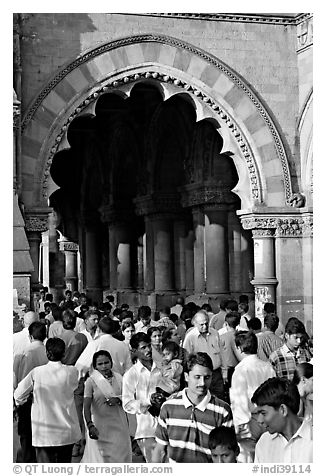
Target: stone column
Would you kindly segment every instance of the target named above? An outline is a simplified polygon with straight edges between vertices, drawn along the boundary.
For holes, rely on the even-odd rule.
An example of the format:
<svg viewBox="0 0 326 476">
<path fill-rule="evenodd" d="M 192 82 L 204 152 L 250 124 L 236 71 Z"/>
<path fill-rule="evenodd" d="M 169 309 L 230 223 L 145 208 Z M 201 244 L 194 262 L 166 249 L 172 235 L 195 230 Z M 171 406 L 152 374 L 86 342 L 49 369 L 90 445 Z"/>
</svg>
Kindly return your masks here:
<svg viewBox="0 0 326 476">
<path fill-rule="evenodd" d="M 59 249 L 64 253 L 65 259 L 65 277 L 64 275 L 65 285 L 66 289 L 70 289 L 72 292 L 78 290 L 78 281 L 77 260 L 78 246 L 76 243 L 69 241 L 63 237 L 59 242 Z"/>
<path fill-rule="evenodd" d="M 116 290 L 117 288 L 117 248 L 115 232 L 116 230 L 114 224 L 113 225 L 112 223 L 108 225 L 109 239 L 109 249 L 110 271 L 110 289 L 112 290 Z"/>
<path fill-rule="evenodd" d="M 85 268 L 84 266 L 85 271 L 86 291 L 91 299 L 97 302 L 102 302 L 103 296 L 101 273 L 102 266 L 101 259 L 101 247 L 102 245 L 98 228 L 94 222 L 86 222 L 85 237 Z"/>
<path fill-rule="evenodd" d="M 187 227 L 186 220 L 182 217 L 174 221 L 174 230 L 173 234 L 174 240 L 174 260 L 175 270 L 174 268 L 175 276 L 175 287 L 177 291 L 185 291 L 186 287 L 186 249 Z"/>
<path fill-rule="evenodd" d="M 222 209 L 215 209 L 214 204 L 211 208 L 205 207 L 205 239 L 206 261 L 206 292 L 209 294 L 224 294 L 229 292 L 229 262 L 227 232 L 227 211 Z"/>
<path fill-rule="evenodd" d="M 185 277 L 186 295 L 192 295 L 194 292 L 194 239 L 195 241 L 194 234 L 194 230 L 188 227 L 186 236 L 185 241 Z"/>
<path fill-rule="evenodd" d="M 205 260 L 205 217 L 203 211 L 199 207 L 195 207 L 192 212 L 193 214 L 194 238 L 195 238 L 194 245 L 194 292 L 200 294 L 205 292 L 206 277 Z"/>
<path fill-rule="evenodd" d="M 263 318 L 263 307 L 266 302 L 276 302 L 276 286 L 278 281 L 275 276 L 275 263 L 274 240 L 274 232 L 270 229 L 252 229 L 254 244 L 254 278 L 251 282 L 255 288 L 255 316 L 261 319 Z"/>
<path fill-rule="evenodd" d="M 144 291 L 153 291 L 155 287 L 154 257 L 154 246 L 153 231 L 152 220 L 150 216 L 145 216 L 145 228 L 144 251 Z"/>
<path fill-rule="evenodd" d="M 30 253 L 34 268 L 31 274 L 31 286 L 32 290 L 37 288 L 40 284 L 39 277 L 40 255 L 40 245 L 42 241 L 42 232 L 47 231 L 48 229 L 48 215 L 49 211 L 45 214 L 36 212 L 32 214 L 27 212 L 25 218 L 25 225 L 27 234 L 27 238 L 29 243 L 30 249 Z"/>
<path fill-rule="evenodd" d="M 115 236 L 117 255 L 117 289 L 120 291 L 127 290 L 131 290 L 131 256 L 132 240 L 133 234 L 129 226 L 125 223 L 120 223 L 113 224 L 115 231 Z"/>
<path fill-rule="evenodd" d="M 153 216 L 152 220 L 154 244 L 154 262 L 155 284 L 155 292 L 161 292 L 172 291 L 174 288 L 173 255 L 173 243 L 172 239 L 173 235 L 172 217 L 167 214 L 158 214 Z"/>
<path fill-rule="evenodd" d="M 233 210 L 228 213 L 228 231 L 229 253 L 229 273 L 230 289 L 230 293 L 242 293 L 244 289 L 242 285 L 242 255 L 241 251 L 242 242 L 241 229 L 241 225 L 239 220 L 234 210 Z"/>
</svg>

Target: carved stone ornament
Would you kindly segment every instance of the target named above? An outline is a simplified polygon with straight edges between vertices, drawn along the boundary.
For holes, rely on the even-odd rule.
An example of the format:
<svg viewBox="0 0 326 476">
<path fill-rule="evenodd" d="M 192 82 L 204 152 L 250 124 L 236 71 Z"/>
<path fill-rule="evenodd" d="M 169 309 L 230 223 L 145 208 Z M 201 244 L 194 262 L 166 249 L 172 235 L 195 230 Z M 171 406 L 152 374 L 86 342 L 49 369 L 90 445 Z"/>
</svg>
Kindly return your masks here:
<svg viewBox="0 0 326 476">
<path fill-rule="evenodd" d="M 272 229 L 253 229 L 252 231 L 252 235 L 254 239 L 257 238 L 270 238 L 274 236 L 274 230 Z"/>
<path fill-rule="evenodd" d="M 303 218 L 292 218 L 278 219 L 276 231 L 275 236 L 278 237 L 292 237 L 313 236 L 313 224 L 312 217 L 307 217 Z"/>
<path fill-rule="evenodd" d="M 110 224 L 127 223 L 132 223 L 135 218 L 133 211 L 128 208 L 120 208 L 112 205 L 108 205 L 100 208 L 101 220 L 104 223 Z"/>
<path fill-rule="evenodd" d="M 241 217 L 241 222 L 244 229 L 248 230 L 252 229 L 271 229 L 276 228 L 277 224 L 277 219 L 274 217 L 248 217 L 250 218 L 243 217 L 242 219 Z"/>
<path fill-rule="evenodd" d="M 289 199 L 288 202 L 291 206 L 297 208 L 301 208 L 305 206 L 306 199 L 304 195 L 300 193 L 293 193 Z"/>
<path fill-rule="evenodd" d="M 59 243 L 59 247 L 60 251 L 65 251 L 76 252 L 80 249 L 79 248 L 78 244 L 73 242 L 67 241 L 60 241 Z"/>
<path fill-rule="evenodd" d="M 209 54 L 187 43 L 164 35 L 144 34 L 113 41 L 95 48 L 81 56 L 61 70 L 53 78 L 41 92 L 24 117 L 22 124 L 22 131 L 24 130 L 45 98 L 59 82 L 65 78 L 70 72 L 91 60 L 109 51 L 132 44 L 147 42 L 156 42 L 179 48 L 201 58 L 221 71 L 241 90 L 247 95 L 265 122 L 273 138 L 277 153 L 282 167 L 286 201 L 292 195 L 292 188 L 288 163 L 284 147 L 280 136 L 271 118 L 263 104 L 256 95 L 236 73 L 228 68 L 226 64 Z M 98 88 L 77 107 L 62 127 L 50 151 L 44 172 L 43 191 L 43 196 L 47 197 L 47 184 L 50 166 L 54 155 L 71 121 L 102 94 L 109 92 L 127 83 L 137 81 L 141 79 L 153 79 L 178 86 L 188 93 L 194 95 L 206 103 L 226 124 L 237 141 L 248 168 L 253 202 L 262 203 L 262 189 L 259 179 L 258 170 L 250 147 L 238 126 L 226 112 L 210 97 L 196 87 L 178 78 L 155 71 L 147 71 L 131 74 L 127 74 L 117 79 L 112 79 L 106 84 Z"/>
<path fill-rule="evenodd" d="M 182 196 L 181 203 L 183 207 L 190 207 L 204 205 L 230 205 L 235 203 L 235 197 L 233 193 L 227 190 L 221 190 L 216 187 L 212 186 L 198 186 L 198 187 L 190 189 L 182 191 Z"/>
<path fill-rule="evenodd" d="M 163 193 L 157 193 L 141 197 L 137 197 L 133 200 L 136 206 L 136 215 L 142 216 L 166 213 L 171 214 L 179 213 L 181 211 L 180 202 L 180 198 L 179 194 Z"/>
<path fill-rule="evenodd" d="M 43 232 L 48 230 L 48 217 L 46 216 L 41 216 L 43 217 L 37 216 L 26 216 L 25 219 L 25 227 L 27 231 L 34 232 Z"/>
</svg>

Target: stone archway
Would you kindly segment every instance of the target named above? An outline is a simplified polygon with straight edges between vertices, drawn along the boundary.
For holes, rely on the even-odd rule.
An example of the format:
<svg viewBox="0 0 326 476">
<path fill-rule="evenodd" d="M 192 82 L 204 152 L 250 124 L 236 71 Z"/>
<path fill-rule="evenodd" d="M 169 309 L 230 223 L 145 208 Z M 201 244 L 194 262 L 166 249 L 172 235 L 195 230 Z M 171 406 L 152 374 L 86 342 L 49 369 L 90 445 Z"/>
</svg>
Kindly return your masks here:
<svg viewBox="0 0 326 476">
<path fill-rule="evenodd" d="M 236 144 L 245 163 L 250 180 L 252 206 L 259 202 L 269 206 L 283 206 L 292 194 L 292 190 L 287 158 L 279 133 L 268 112 L 257 96 L 237 73 L 215 57 L 193 46 L 170 37 L 154 35 L 139 35 L 108 43 L 86 53 L 62 69 L 42 91 L 27 112 L 22 122 L 23 135 L 22 139 L 23 163 L 28 164 L 28 169 L 23 170 L 23 197 L 27 208 L 45 205 L 47 193 L 50 163 L 59 143 L 62 148 L 68 145 L 65 141 L 65 132 L 70 121 L 87 108 L 91 110 L 98 96 L 113 88 L 120 88 L 122 84 L 138 80 L 142 77 L 174 85 L 203 102 L 211 111 L 211 115 L 216 115 L 218 122 L 231 132 L 231 140 Z"/>
<path fill-rule="evenodd" d="M 241 199 L 241 209 L 249 213 L 261 208 L 268 217 L 268 208 L 284 208 L 292 194 L 292 189 L 286 153 L 276 126 L 258 97 L 237 73 L 213 56 L 179 40 L 163 36 L 139 35 L 103 45 L 83 55 L 60 71 L 40 94 L 23 119 L 23 160 L 28 166 L 24 173 L 23 197 L 30 214 L 36 213 L 38 207 L 46 211 L 47 198 L 57 187 L 52 180 L 49 173 L 53 157 L 58 151 L 70 148 L 67 138 L 68 127 L 75 119 L 86 114 L 93 115 L 99 98 L 110 91 L 128 99 L 134 86 L 140 82 L 154 83 L 158 85 L 165 100 L 177 94 L 185 96 L 195 105 L 197 121 L 208 119 L 213 121 L 217 129 L 221 131 L 224 141 L 224 152 L 233 152 L 233 160 L 238 172 L 239 181 L 233 190 Z M 274 231 L 277 227 L 278 219 L 267 219 L 267 225 L 260 226 L 259 216 L 242 220 L 243 228 L 251 230 L 266 228 L 269 241 L 273 243 Z M 256 288 L 267 283 L 275 288 L 277 278 L 264 276 L 255 283 Z M 204 189 L 201 194 L 209 197 L 210 190 Z"/>
</svg>

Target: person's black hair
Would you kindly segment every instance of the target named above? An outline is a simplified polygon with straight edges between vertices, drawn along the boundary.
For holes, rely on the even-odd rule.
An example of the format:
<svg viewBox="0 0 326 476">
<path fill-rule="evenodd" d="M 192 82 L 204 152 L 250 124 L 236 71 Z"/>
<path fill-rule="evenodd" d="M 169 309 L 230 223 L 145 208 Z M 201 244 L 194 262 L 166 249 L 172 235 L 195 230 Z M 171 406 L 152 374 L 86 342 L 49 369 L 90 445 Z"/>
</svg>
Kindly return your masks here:
<svg viewBox="0 0 326 476">
<path fill-rule="evenodd" d="M 171 321 L 175 324 L 177 324 L 178 319 L 178 315 L 174 313 L 171 313 L 169 317 Z"/>
<path fill-rule="evenodd" d="M 295 385 L 298 385 L 302 377 L 309 379 L 313 376 L 313 365 L 307 362 L 302 362 L 304 363 L 297 364 L 296 369 L 295 369 L 292 381 Z"/>
<path fill-rule="evenodd" d="M 257 331 L 261 329 L 262 327 L 261 320 L 259 318 L 255 317 L 254 317 L 250 319 L 247 324 L 249 330 Z"/>
<path fill-rule="evenodd" d="M 179 345 L 177 344 L 173 341 L 166 341 L 162 346 L 162 351 L 165 349 L 173 353 L 174 356 L 177 357 L 179 355 L 180 349 Z"/>
<path fill-rule="evenodd" d="M 45 300 L 49 302 L 53 302 L 53 294 L 49 293 L 48 292 L 45 296 Z"/>
<path fill-rule="evenodd" d="M 103 333 L 108 334 L 114 334 L 119 331 L 120 327 L 120 325 L 118 321 L 113 320 L 108 316 L 104 316 L 99 320 L 98 325 L 98 326 Z"/>
<path fill-rule="evenodd" d="M 268 313 L 264 318 L 264 326 L 271 331 L 274 332 L 276 331 L 279 325 L 279 317 L 274 313 Z"/>
<path fill-rule="evenodd" d="M 238 306 L 238 309 L 240 309 L 246 313 L 248 312 L 249 308 L 249 307 L 248 303 L 242 302 L 240 302 Z"/>
<path fill-rule="evenodd" d="M 252 403 L 261 406 L 267 405 L 277 409 L 283 404 L 287 406 L 295 416 L 298 413 L 300 405 L 300 396 L 296 385 L 285 378 L 273 377 L 262 383 L 255 391 L 251 399 Z"/>
<path fill-rule="evenodd" d="M 52 315 L 54 319 L 54 321 L 62 321 L 62 309 L 59 307 L 52 307 Z"/>
<path fill-rule="evenodd" d="M 226 310 L 229 311 L 238 311 L 238 304 L 236 300 L 232 299 L 228 300 L 228 301 L 226 305 Z"/>
<path fill-rule="evenodd" d="M 244 303 L 248 304 L 249 303 L 249 299 L 247 295 L 242 294 L 242 295 L 239 296 L 239 305 L 240 303 Z"/>
<path fill-rule="evenodd" d="M 213 365 L 211 357 L 206 353 L 204 352 L 199 352 L 195 353 L 189 354 L 186 364 L 186 372 L 188 373 L 192 370 L 195 365 L 200 365 L 206 367 L 212 371 L 213 373 Z"/>
<path fill-rule="evenodd" d="M 53 337 L 48 339 L 45 345 L 46 346 L 46 350 L 47 356 L 50 361 L 62 361 L 60 360 L 64 357 L 65 351 L 65 343 L 61 338 L 57 337 Z"/>
<path fill-rule="evenodd" d="M 121 308 L 117 307 L 118 308 L 115 308 L 112 314 L 114 315 L 112 316 L 117 316 L 119 317 L 122 312 Z"/>
<path fill-rule="evenodd" d="M 205 310 L 207 312 L 212 312 L 212 308 L 210 304 L 208 303 L 204 303 L 201 307 L 201 309 Z"/>
<path fill-rule="evenodd" d="M 114 303 L 114 296 L 112 295 L 107 295 L 106 298 L 108 302 L 110 302 Z"/>
<path fill-rule="evenodd" d="M 170 328 L 165 328 L 165 329 L 162 334 L 162 340 L 163 346 L 165 342 L 169 341 L 172 335 L 172 332 L 176 329 Z"/>
<path fill-rule="evenodd" d="M 122 303 L 124 304 L 120 304 L 122 305 L 120 306 L 122 310 L 128 310 L 129 309 L 129 305 L 126 303 Z"/>
<path fill-rule="evenodd" d="M 159 312 L 167 316 L 170 316 L 171 310 L 172 309 L 168 306 L 163 306 L 165 307 L 161 308 Z"/>
<path fill-rule="evenodd" d="M 225 320 L 228 324 L 231 327 L 235 329 L 240 323 L 241 317 L 240 313 L 236 311 L 231 311 L 225 316 Z"/>
<path fill-rule="evenodd" d="M 123 331 L 128 328 L 131 327 L 132 327 L 134 331 L 135 330 L 135 326 L 133 320 L 127 318 L 127 319 L 122 320 L 121 323 L 121 331 Z"/>
<path fill-rule="evenodd" d="M 76 314 L 73 310 L 69 309 L 67 309 L 63 311 L 62 316 L 63 328 L 68 330 L 72 330 L 75 328 L 77 319 Z"/>
<path fill-rule="evenodd" d="M 120 322 L 125 319 L 128 318 L 130 318 L 130 311 L 126 310 L 122 310 L 119 316 L 118 317 L 120 321 Z M 131 312 L 131 318 L 133 318 L 133 314 Z"/>
<path fill-rule="evenodd" d="M 140 306 L 138 310 L 138 319 L 141 320 L 143 318 L 150 318 L 151 314 L 151 308 L 149 306 L 143 305 L 145 306 Z"/>
<path fill-rule="evenodd" d="M 228 303 L 229 299 L 221 299 L 221 300 L 219 304 L 220 309 L 224 310 L 225 312 L 226 308 L 226 307 Z M 239 309 L 235 309 L 236 311 Z"/>
<path fill-rule="evenodd" d="M 129 343 L 131 348 L 134 350 L 137 350 L 140 343 L 141 342 L 143 342 L 149 344 L 151 343 L 150 337 L 145 333 L 143 332 L 138 332 L 132 336 Z"/>
<path fill-rule="evenodd" d="M 156 331 L 159 331 L 162 335 L 162 332 L 160 328 L 158 327 L 160 326 L 152 326 L 147 329 L 147 334 L 151 339 L 152 334 Z"/>
<path fill-rule="evenodd" d="M 44 311 L 40 311 L 39 314 L 39 320 L 44 320 L 46 317 L 46 315 Z"/>
<path fill-rule="evenodd" d="M 301 334 L 305 334 L 306 332 L 304 324 L 300 320 L 295 317 L 291 317 L 287 322 L 287 323 L 285 327 L 285 333 L 290 334 L 288 335 L 300 333 Z"/>
<path fill-rule="evenodd" d="M 65 295 L 67 296 L 68 294 L 72 295 L 72 291 L 68 289 L 65 291 Z"/>
<path fill-rule="evenodd" d="M 36 321 L 29 325 L 28 330 L 29 334 L 36 340 L 43 342 L 45 340 L 47 331 L 46 330 L 46 326 L 44 322 Z"/>
<path fill-rule="evenodd" d="M 98 318 L 99 320 L 100 316 L 100 312 L 95 310 L 88 310 L 84 313 L 83 318 L 84 320 L 88 319 L 91 316 L 96 315 Z"/>
<path fill-rule="evenodd" d="M 73 310 L 75 306 L 75 303 L 72 301 L 66 301 L 68 302 L 64 302 L 61 306 L 61 309 L 64 310 L 71 309 Z"/>
<path fill-rule="evenodd" d="M 253 331 L 239 331 L 235 333 L 235 345 L 241 349 L 241 351 L 247 354 L 255 354 L 257 353 L 258 345 L 257 337 Z"/>
<path fill-rule="evenodd" d="M 210 451 L 214 450 L 218 446 L 224 446 L 238 454 L 240 450 L 237 439 L 234 427 L 230 427 L 220 426 L 221 427 L 216 427 L 210 432 L 209 437 L 208 444 Z"/>
<path fill-rule="evenodd" d="M 270 302 L 266 302 L 264 305 L 264 306 L 263 310 L 267 313 L 275 313 L 276 309 L 276 307 L 274 303 Z"/>
<path fill-rule="evenodd" d="M 93 355 L 92 361 L 92 365 L 94 369 L 96 368 L 96 364 L 97 358 L 101 356 L 105 356 L 110 360 L 111 364 L 112 365 L 113 365 L 113 361 L 111 355 L 108 351 L 104 350 L 100 350 L 96 352 Z"/>
</svg>

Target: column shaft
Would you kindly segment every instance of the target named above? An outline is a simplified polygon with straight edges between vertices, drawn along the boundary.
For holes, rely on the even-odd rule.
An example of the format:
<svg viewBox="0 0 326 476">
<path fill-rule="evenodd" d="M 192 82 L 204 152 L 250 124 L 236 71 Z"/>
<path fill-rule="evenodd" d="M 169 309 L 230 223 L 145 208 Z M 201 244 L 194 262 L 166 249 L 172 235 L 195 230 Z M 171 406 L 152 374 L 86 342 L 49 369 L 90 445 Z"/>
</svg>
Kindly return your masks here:
<svg viewBox="0 0 326 476">
<path fill-rule="evenodd" d="M 205 219 L 204 215 L 202 211 L 198 209 L 194 209 L 193 212 L 194 238 L 195 236 L 194 247 L 194 293 L 204 293 L 205 291 L 205 249 L 204 251 L 205 243 Z"/>
<path fill-rule="evenodd" d="M 184 219 L 174 221 L 174 253 L 175 275 L 175 286 L 177 291 L 184 291 L 186 287 L 186 242 L 186 238 L 187 234 L 186 223 Z"/>
<path fill-rule="evenodd" d="M 153 230 L 152 221 L 150 217 L 145 217 L 145 229 L 144 252 L 143 256 L 144 258 L 144 291 L 153 291 L 155 287 L 154 259 L 154 247 Z"/>
<path fill-rule="evenodd" d="M 164 217 L 155 217 L 153 220 L 154 246 L 154 261 L 155 283 L 155 290 L 156 292 L 173 290 L 174 286 L 173 279 L 173 262 L 172 241 L 173 231 L 171 219 Z"/>
<path fill-rule="evenodd" d="M 229 269 L 228 254 L 227 231 L 227 212 L 222 210 L 212 211 L 205 211 L 205 237 L 206 259 L 206 291 L 210 294 L 221 294 L 229 292 Z"/>
</svg>

